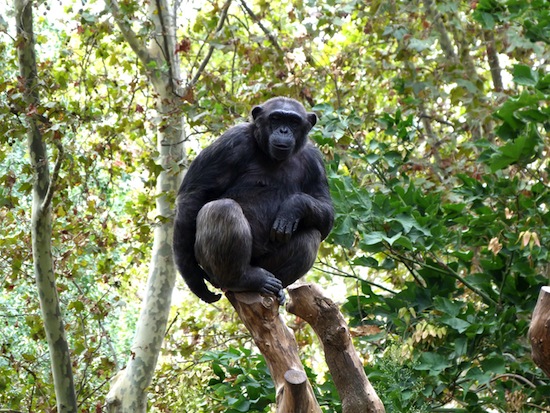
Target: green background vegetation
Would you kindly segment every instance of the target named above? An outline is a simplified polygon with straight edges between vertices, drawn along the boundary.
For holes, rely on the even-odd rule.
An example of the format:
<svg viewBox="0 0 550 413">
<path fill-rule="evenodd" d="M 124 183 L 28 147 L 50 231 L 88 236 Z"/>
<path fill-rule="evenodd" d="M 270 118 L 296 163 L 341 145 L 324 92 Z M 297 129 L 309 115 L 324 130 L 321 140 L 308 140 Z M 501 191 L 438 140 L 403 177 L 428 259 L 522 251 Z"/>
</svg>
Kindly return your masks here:
<svg viewBox="0 0 550 413">
<path fill-rule="evenodd" d="M 549 284 L 550 206 L 549 168 L 550 94 L 550 3 L 545 0 L 498 0 L 272 1 L 231 2 L 221 31 L 218 26 L 224 3 L 216 1 L 179 4 L 178 51 L 185 82 L 189 82 L 209 49 L 213 55 L 198 83 L 180 104 L 187 129 L 187 149 L 190 159 L 225 129 L 245 119 L 251 107 L 274 95 L 288 95 L 315 109 L 320 119 L 311 136 L 325 154 L 332 195 L 337 213 L 336 224 L 308 278 L 334 291 L 351 326 L 368 374 L 388 412 L 550 412 L 550 380 L 532 363 L 526 329 L 541 286 Z M 19 83 L 13 13 L 8 7 L 1 11 L 0 33 L 0 409 L 45 413 L 55 407 L 47 350 L 32 267 L 30 227 L 32 176 L 25 138 L 25 117 L 36 113 L 45 119 L 42 131 L 55 158 L 55 141 L 61 141 L 66 153 L 54 201 L 54 255 L 57 279 L 71 350 L 81 412 L 101 412 L 111 379 L 126 361 L 147 273 L 154 224 L 154 186 L 159 169 L 154 141 L 160 118 L 152 103 L 152 91 L 136 57 L 100 1 L 45 1 L 34 5 L 41 107 L 25 107 Z M 179 278 L 171 318 L 150 396 L 151 412 L 267 412 L 275 398 L 265 363 L 225 299 L 211 307 L 190 296 Z M 325 412 L 340 412 L 337 394 L 327 375 L 315 336 L 302 322 L 287 317 L 296 332 L 306 366 Z M 143 1 L 121 0 L 122 12 L 135 21 L 144 18 Z M 151 34 L 145 20 L 137 33 L 145 39 Z"/>
</svg>

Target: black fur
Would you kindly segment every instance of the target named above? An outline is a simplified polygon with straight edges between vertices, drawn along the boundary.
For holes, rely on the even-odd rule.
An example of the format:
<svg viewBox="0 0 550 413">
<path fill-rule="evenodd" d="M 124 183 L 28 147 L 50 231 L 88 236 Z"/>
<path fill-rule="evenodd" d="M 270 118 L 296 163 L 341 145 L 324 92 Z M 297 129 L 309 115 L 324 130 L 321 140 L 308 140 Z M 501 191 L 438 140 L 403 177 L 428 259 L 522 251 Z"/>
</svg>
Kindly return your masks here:
<svg viewBox="0 0 550 413">
<path fill-rule="evenodd" d="M 283 288 L 291 284 L 305 274 L 313 265 L 321 240 L 327 236 L 332 227 L 334 214 L 321 154 L 306 137 L 317 120 L 315 114 L 306 112 L 299 102 L 286 98 L 273 98 L 252 110 L 253 122 L 234 126 L 198 155 L 189 168 L 178 193 L 173 243 L 176 266 L 193 292 L 205 302 L 216 302 L 221 295 L 212 293 L 207 287 L 204 280 L 225 291 L 255 291 L 274 294 L 284 301 Z"/>
</svg>

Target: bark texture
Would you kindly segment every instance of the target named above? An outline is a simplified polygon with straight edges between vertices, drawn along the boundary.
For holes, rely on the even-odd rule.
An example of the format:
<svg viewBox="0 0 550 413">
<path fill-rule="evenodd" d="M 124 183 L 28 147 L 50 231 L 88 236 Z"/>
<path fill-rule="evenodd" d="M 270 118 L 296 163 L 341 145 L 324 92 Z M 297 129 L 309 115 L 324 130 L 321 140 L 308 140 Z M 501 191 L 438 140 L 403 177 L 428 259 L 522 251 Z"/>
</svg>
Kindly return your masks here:
<svg viewBox="0 0 550 413">
<path fill-rule="evenodd" d="M 348 327 L 337 305 L 325 296 L 320 288 L 313 284 L 303 284 L 288 288 L 290 300 L 287 306 L 288 311 L 302 318 L 310 324 L 321 341 L 325 355 L 326 361 L 342 401 L 342 413 L 385 413 L 385 408 L 368 379 L 364 370 L 363 365 L 353 345 Z"/>
<path fill-rule="evenodd" d="M 27 122 L 29 153 L 34 174 L 33 189 L 33 199 L 31 223 L 32 247 L 34 269 L 42 316 L 48 344 L 58 413 L 77 413 L 77 406 L 69 348 L 65 335 L 64 323 L 58 299 L 51 249 L 52 224 L 51 201 L 63 154 L 60 142 L 58 148 L 58 160 L 51 177 L 47 149 L 34 114 L 40 103 L 37 82 L 37 71 L 33 29 L 32 1 L 14 0 L 17 31 L 17 45 L 21 82 L 23 82 L 25 100 L 27 105 Z"/>
<path fill-rule="evenodd" d="M 323 295 L 322 289 L 313 284 L 303 284 L 295 287 L 289 287 L 290 302 L 287 306 L 288 311 L 300 317 L 309 323 L 319 337 L 323 346 L 326 361 L 342 401 L 342 413 L 385 413 L 385 409 L 366 375 L 361 361 L 354 348 L 347 324 L 337 305 Z M 251 293 L 226 293 L 227 297 L 236 310 L 266 360 L 277 391 L 277 413 L 312 412 L 321 412 L 320 408 L 315 398 L 298 355 L 298 347 L 292 332 L 283 322 L 279 314 L 279 305 L 274 296 Z"/>
<path fill-rule="evenodd" d="M 246 327 L 250 332 L 254 341 L 265 358 L 276 387 L 277 413 L 320 413 L 321 410 L 306 375 L 298 354 L 298 346 L 292 332 L 284 323 L 279 313 L 279 305 L 274 296 L 254 293 L 226 293 L 228 298 Z"/>
<path fill-rule="evenodd" d="M 534 310 L 528 334 L 531 343 L 532 351 L 532 357 L 535 363 L 550 377 L 550 286 L 543 286 L 540 291 L 537 303 Z"/>
<path fill-rule="evenodd" d="M 108 412 L 142 413 L 147 411 L 147 388 L 151 383 L 165 333 L 170 309 L 172 292 L 175 284 L 176 274 L 172 256 L 173 210 L 172 200 L 181 182 L 180 164 L 184 158 L 183 143 L 185 139 L 181 115 L 179 108 L 181 101 L 181 85 L 180 70 L 174 43 L 176 38 L 174 20 L 166 0 L 154 0 L 149 3 L 149 18 L 154 24 L 154 32 L 149 46 L 143 44 L 133 31 L 126 17 L 121 13 L 117 1 L 108 1 L 108 6 L 126 40 L 138 57 L 146 71 L 155 91 L 156 99 L 156 107 L 161 119 L 157 132 L 157 149 L 160 155 L 159 160 L 163 170 L 157 178 L 157 193 L 156 202 L 158 221 L 155 227 L 151 262 L 145 296 L 126 368 L 119 373 L 112 382 L 107 399 Z"/>
</svg>

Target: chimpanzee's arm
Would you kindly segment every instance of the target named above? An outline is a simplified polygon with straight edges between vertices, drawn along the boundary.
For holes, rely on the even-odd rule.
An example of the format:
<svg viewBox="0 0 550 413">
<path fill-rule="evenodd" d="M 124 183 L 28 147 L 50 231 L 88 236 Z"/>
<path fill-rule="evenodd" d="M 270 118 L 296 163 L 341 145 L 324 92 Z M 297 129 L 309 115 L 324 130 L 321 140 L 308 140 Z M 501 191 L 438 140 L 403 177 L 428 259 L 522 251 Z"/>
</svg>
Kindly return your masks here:
<svg viewBox="0 0 550 413">
<path fill-rule="evenodd" d="M 196 216 L 204 201 L 205 194 L 188 192 L 184 191 L 183 186 L 179 193 L 177 202 L 173 241 L 173 248 L 175 263 L 178 270 L 193 293 L 206 302 L 213 302 L 219 300 L 221 295 L 212 293 L 206 285 L 204 280 L 209 278 L 197 262 L 194 253 L 194 247 L 196 228 Z"/>
<path fill-rule="evenodd" d="M 320 152 L 310 144 L 304 148 L 305 153 L 301 164 L 303 183 L 302 188 L 303 192 L 291 195 L 280 207 L 272 227 L 270 237 L 272 241 L 287 242 L 299 226 L 318 229 L 323 239 L 327 237 L 332 227 L 334 219 L 334 211 L 331 199 L 326 175 Z"/>
</svg>

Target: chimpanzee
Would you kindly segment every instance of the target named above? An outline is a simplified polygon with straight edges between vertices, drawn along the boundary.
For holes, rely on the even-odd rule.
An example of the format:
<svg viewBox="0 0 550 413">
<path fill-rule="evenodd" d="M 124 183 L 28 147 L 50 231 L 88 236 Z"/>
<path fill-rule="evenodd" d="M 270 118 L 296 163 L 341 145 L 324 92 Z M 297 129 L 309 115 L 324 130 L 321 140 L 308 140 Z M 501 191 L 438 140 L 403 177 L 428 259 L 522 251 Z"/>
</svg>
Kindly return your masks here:
<svg viewBox="0 0 550 413">
<path fill-rule="evenodd" d="M 275 294 L 282 304 L 285 298 L 283 289 L 304 275 L 313 265 L 321 242 L 329 233 L 333 225 L 334 213 L 321 154 L 307 138 L 307 134 L 317 122 L 315 113 L 308 113 L 300 103 L 290 98 L 275 97 L 252 109 L 253 122 L 240 124 L 231 128 L 198 155 L 189 168 L 178 192 L 173 245 L 176 265 L 192 292 L 206 302 L 218 301 L 221 295 L 212 293 L 207 287 L 204 280 L 225 291 L 253 291 Z"/>
</svg>

